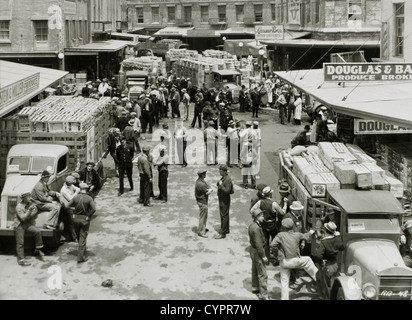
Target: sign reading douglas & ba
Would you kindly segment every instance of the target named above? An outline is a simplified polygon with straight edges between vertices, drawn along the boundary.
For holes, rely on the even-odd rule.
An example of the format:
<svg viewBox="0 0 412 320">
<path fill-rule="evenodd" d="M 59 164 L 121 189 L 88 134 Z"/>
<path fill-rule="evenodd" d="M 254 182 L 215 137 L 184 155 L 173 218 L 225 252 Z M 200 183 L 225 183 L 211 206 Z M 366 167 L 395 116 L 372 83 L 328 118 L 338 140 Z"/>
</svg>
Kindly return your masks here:
<svg viewBox="0 0 412 320">
<path fill-rule="evenodd" d="M 412 133 L 412 129 L 378 121 L 362 119 L 354 119 L 354 134 L 360 135 L 373 134 L 395 134 Z"/>
<path fill-rule="evenodd" d="M 385 81 L 408 80 L 412 80 L 412 63 L 324 63 L 323 67 L 324 71 L 324 81 Z"/>
</svg>

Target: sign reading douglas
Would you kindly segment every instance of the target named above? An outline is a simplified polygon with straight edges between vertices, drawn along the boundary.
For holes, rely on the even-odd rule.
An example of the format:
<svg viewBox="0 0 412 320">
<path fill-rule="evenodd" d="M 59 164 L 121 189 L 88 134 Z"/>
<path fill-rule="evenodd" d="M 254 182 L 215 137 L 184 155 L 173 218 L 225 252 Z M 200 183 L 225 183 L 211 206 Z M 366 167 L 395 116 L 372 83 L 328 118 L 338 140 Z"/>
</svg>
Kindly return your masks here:
<svg viewBox="0 0 412 320">
<path fill-rule="evenodd" d="M 324 81 L 383 81 L 406 80 L 412 80 L 412 63 L 324 63 L 323 67 L 324 69 Z"/>
<path fill-rule="evenodd" d="M 407 128 L 387 123 L 372 120 L 362 119 L 354 119 L 354 134 L 362 135 L 371 134 L 395 134 L 412 133 L 411 128 Z"/>
</svg>

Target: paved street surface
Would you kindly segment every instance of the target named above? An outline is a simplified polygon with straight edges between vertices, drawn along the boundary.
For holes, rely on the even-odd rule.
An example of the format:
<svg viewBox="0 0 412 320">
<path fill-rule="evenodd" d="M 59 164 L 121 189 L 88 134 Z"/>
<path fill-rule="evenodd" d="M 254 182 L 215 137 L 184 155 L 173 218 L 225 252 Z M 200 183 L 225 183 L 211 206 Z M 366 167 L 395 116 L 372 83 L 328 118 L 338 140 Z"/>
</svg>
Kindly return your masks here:
<svg viewBox="0 0 412 320">
<path fill-rule="evenodd" d="M 241 188 L 242 179 L 239 168 L 229 168 L 229 174 L 234 181 L 235 192 L 232 196 L 230 216 L 230 233 L 226 239 L 213 239 L 220 227 L 220 220 L 216 191 L 209 198 L 208 239 L 197 236 L 198 209 L 194 196 L 194 185 L 197 178 L 197 170 L 204 167 L 208 169 L 206 180 L 216 189 L 216 183 L 220 178 L 218 166 L 190 165 L 186 168 L 176 165 L 169 166 L 168 203 L 153 201 L 154 207 L 145 207 L 137 202 L 139 186 L 137 167 L 134 171 L 135 190 L 130 192 L 125 177 L 125 194 L 118 198 L 118 180 L 113 169 L 113 162 L 110 156 L 104 162 L 108 179 L 96 199 L 97 211 L 91 223 L 88 239 L 87 254 L 90 261 L 77 265 L 77 243 L 63 243 L 58 250 L 44 257 L 44 262 L 33 256 L 27 257 L 33 266 L 19 267 L 13 252 L 3 252 L 0 256 L 0 299 L 110 299 L 141 299 L 150 300 L 175 299 L 179 300 L 196 299 L 207 300 L 211 299 L 222 300 L 257 299 L 256 295 L 251 293 L 251 265 L 247 227 L 251 222 L 249 203 L 256 190 Z M 276 110 L 260 115 L 259 119 L 262 132 L 262 161 L 257 183 L 266 183 L 274 189 L 275 200 L 280 200 L 277 191 L 278 150 L 290 146 L 290 140 L 307 122 L 303 121 L 301 126 L 279 124 Z M 280 299 L 279 267 L 268 266 L 268 286 L 271 299 Z M 305 285 L 299 293 L 291 292 L 291 299 L 317 299 L 317 295 L 307 292 Z M 245 120 L 253 120 L 250 113 L 235 113 L 233 117 Z M 158 194 L 157 179 L 157 169 L 154 169 L 154 194 Z M 140 143 L 155 146 L 149 134 L 145 134 L 146 139 Z M 108 279 L 113 281 L 113 287 L 102 287 L 102 282 Z M 55 270 L 61 270 L 62 285 L 60 289 L 58 275 Z M 171 118 L 166 120 L 172 130 L 174 126 Z M 189 128 L 190 122 L 184 122 Z"/>
</svg>

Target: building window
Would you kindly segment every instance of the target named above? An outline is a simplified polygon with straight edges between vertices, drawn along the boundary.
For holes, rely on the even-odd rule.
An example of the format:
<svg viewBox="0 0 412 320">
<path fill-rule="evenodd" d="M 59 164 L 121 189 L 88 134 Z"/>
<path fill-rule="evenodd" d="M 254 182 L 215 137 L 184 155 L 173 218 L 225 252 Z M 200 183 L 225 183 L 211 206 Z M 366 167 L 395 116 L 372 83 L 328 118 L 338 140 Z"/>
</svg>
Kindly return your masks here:
<svg viewBox="0 0 412 320">
<path fill-rule="evenodd" d="M 276 12 L 277 14 L 276 6 L 275 4 L 271 4 L 271 19 L 272 21 L 276 21 Z"/>
<path fill-rule="evenodd" d="M 219 22 L 226 22 L 226 5 L 218 5 L 218 14 Z"/>
<path fill-rule="evenodd" d="M 320 0 L 315 0 L 315 23 L 318 23 L 320 20 Z"/>
<path fill-rule="evenodd" d="M 209 7 L 207 6 L 200 6 L 201 16 L 201 22 L 205 22 L 207 23 L 209 19 Z"/>
<path fill-rule="evenodd" d="M 48 40 L 48 21 L 46 20 L 42 20 L 40 21 L 34 21 L 35 37 L 35 41 L 40 42 L 47 42 Z"/>
<path fill-rule="evenodd" d="M 144 23 L 143 8 L 144 7 L 137 7 L 136 10 L 137 23 Z"/>
<path fill-rule="evenodd" d="M 159 23 L 160 19 L 159 21 L 159 7 L 153 7 L 151 8 L 152 14 L 152 22 L 155 23 Z"/>
<path fill-rule="evenodd" d="M 184 21 L 185 23 L 189 23 L 192 22 L 192 7 L 190 6 L 184 6 Z"/>
<path fill-rule="evenodd" d="M 254 5 L 255 22 L 263 22 L 263 6 L 260 4 L 256 5 Z"/>
<path fill-rule="evenodd" d="M 348 20 L 351 21 L 362 21 L 362 0 L 354 0 L 348 2 Z"/>
<path fill-rule="evenodd" d="M 175 17 L 175 7 L 167 7 L 168 17 L 168 22 L 171 23 L 175 23 L 176 18 Z"/>
<path fill-rule="evenodd" d="M 236 5 L 236 22 L 243 22 L 244 20 L 244 6 L 242 5 Z"/>
<path fill-rule="evenodd" d="M 395 17 L 396 33 L 395 54 L 397 56 L 403 56 L 404 40 L 404 3 L 398 3 L 400 4 L 395 4 Z"/>
<path fill-rule="evenodd" d="M 300 5 L 300 16 L 301 26 L 303 26 L 311 22 L 311 5 L 309 0 L 303 0 Z"/>
<path fill-rule="evenodd" d="M 8 40 L 10 39 L 9 34 L 9 21 L 7 20 L 2 20 L 4 21 L 0 21 L 0 40 Z"/>
<path fill-rule="evenodd" d="M 285 0 L 282 0 L 281 3 L 281 9 L 280 7 L 281 15 L 281 23 L 285 23 L 285 11 L 287 14 L 287 3 L 286 4 Z M 286 17 L 287 15 L 286 13 Z"/>
</svg>

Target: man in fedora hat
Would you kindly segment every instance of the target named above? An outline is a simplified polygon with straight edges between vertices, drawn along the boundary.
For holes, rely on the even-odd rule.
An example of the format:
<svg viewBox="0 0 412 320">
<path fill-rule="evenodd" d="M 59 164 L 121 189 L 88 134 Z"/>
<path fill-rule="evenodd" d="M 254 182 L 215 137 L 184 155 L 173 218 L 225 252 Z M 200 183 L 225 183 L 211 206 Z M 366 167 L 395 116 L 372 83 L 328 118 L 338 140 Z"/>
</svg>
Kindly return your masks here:
<svg viewBox="0 0 412 320">
<path fill-rule="evenodd" d="M 272 241 L 279 231 L 278 222 L 281 221 L 284 214 L 284 212 L 278 204 L 272 199 L 272 195 L 273 191 L 269 185 L 262 190 L 262 198 L 255 203 L 250 210 L 251 215 L 252 213 L 258 211 L 262 211 L 264 216 L 264 220 L 262 224 L 263 233 L 266 239 L 265 252 L 267 258 L 270 259 L 270 250 L 269 246 L 271 239 Z"/>
<path fill-rule="evenodd" d="M 35 255 L 43 256 L 44 254 L 39 250 L 43 248 L 43 244 L 41 232 L 39 228 L 35 226 L 35 222 L 38 212 L 36 205 L 32 201 L 31 192 L 23 192 L 20 196 L 21 201 L 17 205 L 15 210 L 14 225 L 14 229 L 16 241 L 16 250 L 17 254 L 18 264 L 22 266 L 28 266 L 31 264 L 25 260 L 24 251 L 24 242 L 25 232 L 28 231 L 34 234 L 35 244 Z"/>
<path fill-rule="evenodd" d="M 262 229 L 262 224 L 264 219 L 262 211 L 256 211 L 252 214 L 253 222 L 248 226 L 248 231 L 251 248 L 250 249 L 250 254 L 252 262 L 252 292 L 258 295 L 259 299 L 264 300 L 268 300 L 267 287 L 267 276 L 266 267 L 268 260 L 265 254 L 265 249 L 266 240 L 263 234 Z"/>
<path fill-rule="evenodd" d="M 119 189 L 118 196 L 122 196 L 124 192 L 124 174 L 126 173 L 129 183 L 130 191 L 133 191 L 133 180 L 132 176 L 133 170 L 133 162 L 132 162 L 134 154 L 133 148 L 129 145 L 128 145 L 125 137 L 121 135 L 120 139 L 121 143 L 116 149 L 116 158 L 118 159 L 119 181 Z"/>
<path fill-rule="evenodd" d="M 205 180 L 207 170 L 201 169 L 197 171 L 198 177 L 195 184 L 195 198 L 199 207 L 199 218 L 198 235 L 201 237 L 207 238 L 206 234 L 208 230 L 206 227 L 208 214 L 208 199 L 209 195 L 214 191 Z"/>
<path fill-rule="evenodd" d="M 229 212 L 230 208 L 231 196 L 234 192 L 232 180 L 228 174 L 228 167 L 225 165 L 220 165 L 219 170 L 220 176 L 221 174 L 221 179 L 217 183 L 218 190 L 217 191 L 219 202 L 219 208 L 221 220 L 221 229 L 219 235 L 215 236 L 215 239 L 221 239 L 225 238 L 228 233 L 229 235 Z"/>
<path fill-rule="evenodd" d="M 295 223 L 294 224 L 293 230 L 296 232 L 302 232 L 303 230 L 303 218 L 302 216 L 304 207 L 301 203 L 300 201 L 293 201 L 290 207 L 289 206 L 290 211 L 285 214 L 283 218 L 283 219 L 288 218 L 293 219 L 291 220 Z"/>
<path fill-rule="evenodd" d="M 41 175 L 40 181 L 35 185 L 32 191 L 32 197 L 34 204 L 36 204 L 38 210 L 40 215 L 46 215 L 45 223 L 44 227 L 48 229 L 55 230 L 59 216 L 61 205 L 57 200 L 61 195 L 57 192 L 51 190 L 48 184 L 51 174 L 46 170 L 44 170 Z"/>
<path fill-rule="evenodd" d="M 290 206 L 294 200 L 294 199 L 290 192 L 291 190 L 289 185 L 284 179 L 282 182 L 281 180 L 278 189 L 278 191 L 280 196 L 280 200 L 279 204 L 283 210 L 287 213 L 288 212 L 290 212 Z"/>
<path fill-rule="evenodd" d="M 337 229 L 336 233 L 338 233 L 340 229 L 340 217 L 339 213 L 334 210 L 333 208 L 329 207 L 327 207 L 324 212 L 324 216 L 317 220 L 315 224 L 314 230 L 316 231 L 316 236 L 318 239 L 322 239 L 325 235 L 324 224 L 329 222 L 333 222 L 337 227 Z"/>
<path fill-rule="evenodd" d="M 262 183 L 260 184 L 258 184 L 256 188 L 257 189 L 257 193 L 256 194 L 250 201 L 250 210 L 253 206 L 255 204 L 260 200 L 264 198 L 264 197 L 262 193 L 263 189 L 267 187 L 267 185 Z"/>
<path fill-rule="evenodd" d="M 91 216 L 95 213 L 96 209 L 95 204 L 92 198 L 87 193 L 89 186 L 85 183 L 80 183 L 80 193 L 74 196 L 70 202 L 69 201 L 68 207 L 72 208 L 74 216 L 74 223 L 80 230 L 78 239 L 79 247 L 78 252 L 77 263 L 82 263 L 88 260 L 85 255 L 86 251 L 86 243 L 90 222 Z"/>
<path fill-rule="evenodd" d="M 292 219 L 288 218 L 282 220 L 282 226 L 285 230 L 278 233 L 270 245 L 271 249 L 277 249 L 280 268 L 281 286 L 281 300 L 289 300 L 289 286 L 290 274 L 292 269 L 302 269 L 306 271 L 312 279 L 314 281 L 316 281 L 316 274 L 318 270 L 309 256 L 300 256 L 299 247 L 302 239 L 309 240 L 310 236 L 315 232 L 311 230 L 307 233 L 303 234 L 299 232 L 294 232 L 293 229 L 294 224 Z"/>
<path fill-rule="evenodd" d="M 117 146 L 120 145 L 119 136 L 118 132 L 115 130 L 118 129 L 120 133 L 120 130 L 117 128 L 111 128 L 108 130 L 107 145 L 107 149 L 103 156 L 104 159 L 106 159 L 108 154 L 110 154 L 114 161 L 115 167 L 116 172 L 118 168 L 118 161 L 115 154 Z"/>
<path fill-rule="evenodd" d="M 80 172 L 80 177 L 81 175 L 80 181 L 85 183 L 89 186 L 88 193 L 92 198 L 94 198 L 96 194 L 97 190 L 99 186 L 99 176 L 96 170 L 95 171 L 95 166 L 96 164 L 92 161 L 88 161 L 85 168 Z"/>
<path fill-rule="evenodd" d="M 340 235 L 336 235 L 337 227 L 334 222 L 330 221 L 331 222 L 324 223 L 325 234 L 316 250 L 315 256 L 319 261 L 320 265 L 318 267 L 319 271 L 316 275 L 318 294 L 320 299 L 324 299 L 328 297 L 327 284 L 331 278 L 338 273 L 338 269 L 337 258 L 339 251 L 343 251 L 344 247 L 342 239 Z"/>
</svg>

